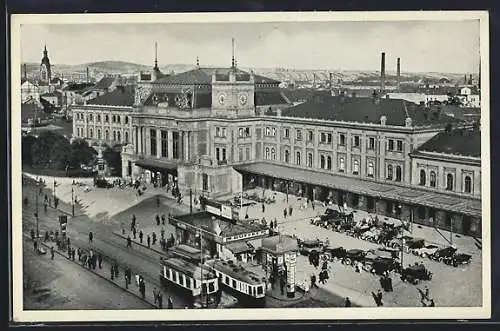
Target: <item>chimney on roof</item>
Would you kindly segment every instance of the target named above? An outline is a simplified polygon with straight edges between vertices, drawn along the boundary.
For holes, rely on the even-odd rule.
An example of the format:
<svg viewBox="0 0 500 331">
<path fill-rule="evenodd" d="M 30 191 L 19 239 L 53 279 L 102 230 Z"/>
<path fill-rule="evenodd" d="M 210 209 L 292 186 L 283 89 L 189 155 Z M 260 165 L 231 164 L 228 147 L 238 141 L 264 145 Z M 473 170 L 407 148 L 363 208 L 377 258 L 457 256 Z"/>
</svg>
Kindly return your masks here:
<svg viewBox="0 0 500 331">
<path fill-rule="evenodd" d="M 382 52 L 381 57 L 381 72 L 380 89 L 383 91 L 385 88 L 385 52 Z"/>
<path fill-rule="evenodd" d="M 387 117 L 384 115 L 380 117 L 380 125 L 384 126 L 386 125 Z"/>
<path fill-rule="evenodd" d="M 398 56 L 397 61 L 397 87 L 398 91 L 400 90 L 401 76 L 401 66 L 400 59 Z"/>
<path fill-rule="evenodd" d="M 87 67 L 86 70 L 86 83 L 89 83 L 89 67 Z"/>
<path fill-rule="evenodd" d="M 334 87 L 333 86 L 333 74 L 331 71 L 329 74 L 329 80 L 330 88 Z"/>
<path fill-rule="evenodd" d="M 471 73 L 469 77 L 468 85 L 472 85 L 473 82 L 472 75 Z"/>
</svg>

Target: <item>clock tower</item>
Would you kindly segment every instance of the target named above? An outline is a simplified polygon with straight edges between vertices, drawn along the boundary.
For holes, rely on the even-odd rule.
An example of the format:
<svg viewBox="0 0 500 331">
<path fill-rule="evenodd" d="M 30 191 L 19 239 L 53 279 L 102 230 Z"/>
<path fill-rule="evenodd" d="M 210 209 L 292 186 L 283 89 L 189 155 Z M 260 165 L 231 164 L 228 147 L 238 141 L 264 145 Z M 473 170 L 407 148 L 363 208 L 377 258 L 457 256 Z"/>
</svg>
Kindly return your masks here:
<svg viewBox="0 0 500 331">
<path fill-rule="evenodd" d="M 255 85 L 253 73 L 249 74 L 233 67 L 223 73 L 216 71 L 212 74 L 212 111 L 216 116 L 233 117 L 246 117 L 255 115 L 255 104 L 254 100 L 255 90 Z"/>
</svg>

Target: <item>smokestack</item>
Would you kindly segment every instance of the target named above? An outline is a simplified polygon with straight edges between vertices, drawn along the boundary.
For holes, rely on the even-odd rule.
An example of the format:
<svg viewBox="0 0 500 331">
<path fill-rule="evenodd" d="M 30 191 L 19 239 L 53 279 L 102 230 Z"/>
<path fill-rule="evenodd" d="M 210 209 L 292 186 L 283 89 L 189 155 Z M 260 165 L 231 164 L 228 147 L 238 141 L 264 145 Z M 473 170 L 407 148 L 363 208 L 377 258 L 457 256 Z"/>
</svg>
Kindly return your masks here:
<svg viewBox="0 0 500 331">
<path fill-rule="evenodd" d="M 24 72 L 24 79 L 27 79 L 27 69 L 26 62 L 23 66 Z"/>
<path fill-rule="evenodd" d="M 330 88 L 334 87 L 333 86 L 333 73 L 330 72 L 329 75 L 329 80 Z"/>
<path fill-rule="evenodd" d="M 382 91 L 385 90 L 385 54 L 386 56 L 385 52 L 382 52 L 381 57 L 381 77 L 380 88 Z"/>
<path fill-rule="evenodd" d="M 86 82 L 89 83 L 89 67 L 87 67 L 86 70 Z"/>
<path fill-rule="evenodd" d="M 401 77 L 400 78 L 401 74 L 401 66 L 400 59 L 398 56 L 397 61 L 397 86 L 398 90 L 400 89 Z"/>
</svg>

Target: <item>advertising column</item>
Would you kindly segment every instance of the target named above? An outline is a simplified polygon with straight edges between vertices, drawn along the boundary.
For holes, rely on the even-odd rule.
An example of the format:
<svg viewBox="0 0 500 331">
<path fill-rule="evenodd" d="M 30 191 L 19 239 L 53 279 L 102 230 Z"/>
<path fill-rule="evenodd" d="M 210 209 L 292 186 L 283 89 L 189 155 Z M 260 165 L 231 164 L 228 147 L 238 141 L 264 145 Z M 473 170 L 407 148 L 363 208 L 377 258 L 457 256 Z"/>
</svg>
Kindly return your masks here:
<svg viewBox="0 0 500 331">
<path fill-rule="evenodd" d="M 294 251 L 289 251 L 291 252 L 286 252 L 284 255 L 285 259 L 285 263 L 287 270 L 287 297 L 292 298 L 295 296 L 295 284 L 296 262 L 296 252 Z"/>
</svg>

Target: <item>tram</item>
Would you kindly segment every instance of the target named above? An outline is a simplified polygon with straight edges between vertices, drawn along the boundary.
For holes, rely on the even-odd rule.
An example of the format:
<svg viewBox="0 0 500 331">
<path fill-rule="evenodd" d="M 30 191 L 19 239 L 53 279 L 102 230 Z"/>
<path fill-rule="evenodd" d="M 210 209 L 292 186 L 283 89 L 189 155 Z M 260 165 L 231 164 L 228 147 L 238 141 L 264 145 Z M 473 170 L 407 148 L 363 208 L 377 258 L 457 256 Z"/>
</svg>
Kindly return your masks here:
<svg viewBox="0 0 500 331">
<path fill-rule="evenodd" d="M 170 258 L 166 259 L 162 259 L 162 268 L 160 278 L 163 286 L 174 289 L 185 295 L 193 308 L 217 308 L 218 302 L 217 303 L 219 289 L 218 284 L 218 279 L 214 273 L 208 268 L 203 268 L 203 265 L 197 265 L 180 258 Z"/>
<path fill-rule="evenodd" d="M 251 307 L 255 308 L 264 307 L 265 304 L 266 286 L 265 278 L 259 276 L 253 272 L 248 270 L 241 266 L 235 264 L 231 261 L 216 260 L 206 261 L 206 264 L 216 275 L 219 279 L 219 285 L 223 288 L 227 290 L 236 297 L 246 307 Z"/>
</svg>

